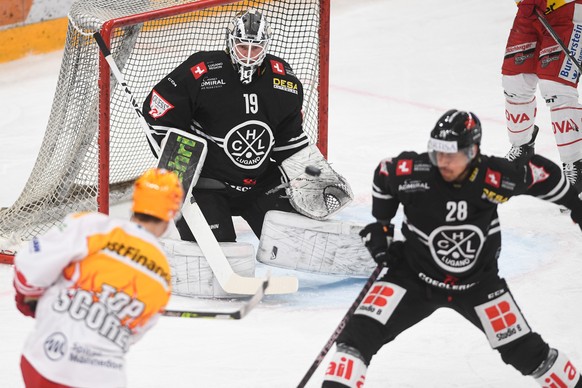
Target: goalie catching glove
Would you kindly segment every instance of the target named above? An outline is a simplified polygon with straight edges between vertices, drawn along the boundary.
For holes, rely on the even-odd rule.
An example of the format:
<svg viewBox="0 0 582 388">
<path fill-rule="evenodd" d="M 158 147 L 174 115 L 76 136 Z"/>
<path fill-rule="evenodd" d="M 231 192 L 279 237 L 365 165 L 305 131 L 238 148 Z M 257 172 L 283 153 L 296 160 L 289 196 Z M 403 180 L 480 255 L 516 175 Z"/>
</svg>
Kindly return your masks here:
<svg viewBox="0 0 582 388">
<path fill-rule="evenodd" d="M 315 145 L 311 145 L 294 154 L 282 162 L 280 168 L 282 170 L 285 188 L 291 204 L 297 212 L 312 219 L 323 220 L 336 213 L 348 204 L 353 198 L 353 194 L 349 185 L 345 179 L 332 168 Z"/>
<path fill-rule="evenodd" d="M 390 255 L 388 253 L 388 249 L 393 240 L 394 232 L 394 225 L 392 224 L 385 225 L 380 222 L 377 222 L 366 225 L 359 233 L 364 244 L 377 264 L 386 266 L 393 264 L 390 259 Z"/>
</svg>

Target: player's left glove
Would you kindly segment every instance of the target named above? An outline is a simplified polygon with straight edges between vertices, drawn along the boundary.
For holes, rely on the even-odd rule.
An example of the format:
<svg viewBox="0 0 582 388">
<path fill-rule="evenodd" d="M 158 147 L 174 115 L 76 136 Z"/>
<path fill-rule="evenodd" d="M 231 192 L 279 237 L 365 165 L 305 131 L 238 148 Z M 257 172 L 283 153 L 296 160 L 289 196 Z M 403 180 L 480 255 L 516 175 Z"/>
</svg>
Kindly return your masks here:
<svg viewBox="0 0 582 388">
<path fill-rule="evenodd" d="M 30 298 L 17 291 L 16 290 L 15 300 L 17 309 L 25 316 L 35 317 L 36 308 L 37 304 L 37 298 Z"/>
<path fill-rule="evenodd" d="M 526 19 L 535 20 L 537 19 L 536 9 L 543 14 L 545 12 L 547 5 L 547 0 L 522 0 L 518 5 L 517 17 L 526 18 Z"/>
<path fill-rule="evenodd" d="M 390 265 L 390 258 L 388 254 L 388 249 L 393 240 L 394 232 L 394 225 L 392 224 L 385 225 L 379 222 L 375 222 L 367 225 L 361 230 L 359 234 L 361 237 L 364 244 L 370 253 L 375 262 L 382 265 Z"/>
</svg>

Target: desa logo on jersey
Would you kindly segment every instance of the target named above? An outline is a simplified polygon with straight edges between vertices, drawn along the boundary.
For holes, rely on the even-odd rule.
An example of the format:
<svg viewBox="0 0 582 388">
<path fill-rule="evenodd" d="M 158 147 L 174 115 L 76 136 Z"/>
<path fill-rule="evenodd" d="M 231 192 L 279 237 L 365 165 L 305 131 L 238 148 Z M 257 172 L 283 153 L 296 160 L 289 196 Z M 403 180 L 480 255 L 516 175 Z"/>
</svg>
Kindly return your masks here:
<svg viewBox="0 0 582 388">
<path fill-rule="evenodd" d="M 289 81 L 277 78 L 273 78 L 273 87 L 276 89 L 282 90 L 288 92 L 296 94 L 298 94 L 298 84 L 291 81 Z"/>
</svg>

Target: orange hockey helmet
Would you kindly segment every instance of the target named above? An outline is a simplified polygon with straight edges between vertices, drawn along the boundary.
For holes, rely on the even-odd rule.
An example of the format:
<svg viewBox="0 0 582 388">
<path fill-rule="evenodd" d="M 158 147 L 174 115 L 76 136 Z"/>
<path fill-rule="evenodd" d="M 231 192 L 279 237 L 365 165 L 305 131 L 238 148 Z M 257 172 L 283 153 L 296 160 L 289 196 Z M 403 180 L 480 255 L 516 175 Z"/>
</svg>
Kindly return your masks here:
<svg viewBox="0 0 582 388">
<path fill-rule="evenodd" d="M 175 217 L 181 207 L 184 193 L 178 177 L 175 173 L 164 169 L 157 168 L 153 168 L 148 170 L 140 177 L 136 181 L 134 186 L 133 203 L 132 212 L 149 215 L 165 221 L 170 221 Z"/>
</svg>

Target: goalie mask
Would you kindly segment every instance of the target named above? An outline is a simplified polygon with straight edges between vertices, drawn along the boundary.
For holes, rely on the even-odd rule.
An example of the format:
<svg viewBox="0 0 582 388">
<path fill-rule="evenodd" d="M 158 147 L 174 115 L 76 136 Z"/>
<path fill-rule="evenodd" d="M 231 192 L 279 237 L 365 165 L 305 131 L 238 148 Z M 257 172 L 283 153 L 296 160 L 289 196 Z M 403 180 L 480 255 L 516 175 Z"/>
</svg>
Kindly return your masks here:
<svg viewBox="0 0 582 388">
<path fill-rule="evenodd" d="M 472 112 L 460 111 L 453 109 L 446 112 L 437 122 L 433 130 L 431 131 L 428 146 L 429 157 L 433 165 L 437 166 L 437 153 L 454 153 L 461 152 L 465 153 L 470 162 L 476 155 L 473 145 L 480 145 L 482 133 L 480 120 Z"/>
<path fill-rule="evenodd" d="M 259 11 L 250 8 L 247 12 L 237 14 L 230 23 L 227 30 L 227 46 L 233 65 L 237 68 L 240 75 L 240 81 L 245 84 L 250 83 L 257 69 L 262 63 L 266 56 L 270 40 L 271 31 L 267 21 Z"/>
</svg>

